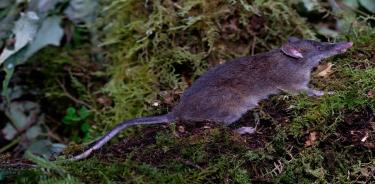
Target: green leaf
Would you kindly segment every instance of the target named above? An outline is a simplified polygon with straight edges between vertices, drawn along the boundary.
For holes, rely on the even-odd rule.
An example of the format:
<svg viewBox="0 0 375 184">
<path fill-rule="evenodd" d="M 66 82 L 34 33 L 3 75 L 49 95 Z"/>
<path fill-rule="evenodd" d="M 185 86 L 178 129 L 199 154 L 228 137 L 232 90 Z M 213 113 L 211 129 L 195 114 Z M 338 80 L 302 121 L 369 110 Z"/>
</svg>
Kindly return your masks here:
<svg viewBox="0 0 375 184">
<path fill-rule="evenodd" d="M 308 12 L 315 10 L 315 8 L 319 6 L 319 4 L 317 0 L 302 0 L 302 2 L 304 6 Z"/>
<path fill-rule="evenodd" d="M 58 143 L 53 143 L 50 148 L 51 152 L 56 155 L 57 155 L 62 152 L 63 152 L 63 151 L 66 147 L 66 145 Z"/>
<path fill-rule="evenodd" d="M 63 30 L 60 25 L 61 21 L 61 16 L 53 16 L 47 18 L 43 21 L 41 26 L 36 35 L 34 40 L 30 43 L 30 45 L 27 49 L 26 53 L 25 54 L 24 60 L 26 60 L 38 51 L 48 45 L 52 45 L 59 46 L 64 33 Z"/>
<path fill-rule="evenodd" d="M 37 123 L 31 127 L 26 127 L 29 126 L 29 121 L 40 113 L 40 108 L 39 104 L 29 101 L 20 101 L 16 102 L 13 102 L 7 107 L 5 112 L 8 118 L 11 120 L 12 124 L 8 123 L 2 131 L 6 139 L 10 140 L 14 138 L 14 136 L 17 132 L 17 130 L 15 129 L 21 130 L 27 128 L 26 131 L 26 135 L 30 141 L 31 140 L 34 139 L 41 134 L 42 130 L 39 124 L 37 124 L 41 122 L 37 122 Z M 38 121 L 42 121 L 42 118 L 37 118 L 40 120 Z M 41 117 L 43 116 L 38 116 Z"/>
<path fill-rule="evenodd" d="M 38 11 L 36 12 L 44 13 L 54 9 L 57 3 L 62 2 L 62 0 L 31 0 L 28 4 L 29 10 Z"/>
<path fill-rule="evenodd" d="M 26 131 L 26 137 L 29 139 L 27 140 L 32 140 L 38 137 L 42 132 L 42 127 L 41 129 L 40 125 L 36 125 L 30 128 Z"/>
<path fill-rule="evenodd" d="M 81 121 L 81 118 L 76 115 L 71 115 L 73 116 L 64 116 L 63 121 L 63 123 L 68 125 L 71 124 L 75 124 L 80 121 Z"/>
<path fill-rule="evenodd" d="M 72 116 L 76 115 L 76 109 L 73 107 L 69 107 L 67 110 L 67 114 L 68 116 Z"/>
<path fill-rule="evenodd" d="M 359 6 L 358 1 L 359 0 L 342 0 L 343 3 L 348 6 L 354 9 L 358 9 Z"/>
<path fill-rule="evenodd" d="M 0 181 L 1 181 L 5 180 L 6 176 L 6 172 L 2 170 L 0 170 Z"/>
<path fill-rule="evenodd" d="M 67 8 L 64 12 L 69 19 L 73 22 L 77 24 L 78 23 L 90 23 L 94 21 L 96 17 L 96 12 L 98 5 L 98 0 L 71 0 L 68 7 Z"/>
<path fill-rule="evenodd" d="M 10 36 L 10 33 L 12 33 L 12 29 L 14 28 L 15 21 L 17 17 L 18 13 L 15 7 L 11 7 L 13 8 L 7 8 L 10 10 L 5 9 L 0 11 L 0 39 L 3 40 L 4 40 Z M 0 46 L 4 46 L 3 44 Z M 11 5 L 14 6 L 16 5 Z M 0 2 L 2 2 L 1 0 Z"/>
<path fill-rule="evenodd" d="M 10 0 L 1 0 L 0 2 L 0 6 L 1 10 L 3 8 L 9 7 L 7 6 L 11 5 L 12 1 Z"/>
<path fill-rule="evenodd" d="M 81 107 L 79 114 L 79 115 L 81 119 L 87 119 L 90 114 L 90 111 L 85 107 Z"/>
<path fill-rule="evenodd" d="M 373 0 L 359 0 L 360 3 L 364 8 L 373 13 L 375 13 L 375 1 Z"/>
<path fill-rule="evenodd" d="M 327 37 L 337 38 L 339 35 L 339 33 L 337 31 L 330 29 L 326 27 L 320 26 L 322 27 L 317 27 L 317 29 L 318 33 Z"/>
<path fill-rule="evenodd" d="M 84 118 L 83 119 L 81 113 L 85 114 L 84 115 L 88 113 L 89 112 L 85 112 L 89 110 L 85 109 L 80 108 L 80 114 L 77 114 L 77 112 L 75 108 L 71 107 L 70 106 L 67 110 L 67 112 L 63 119 L 64 124 L 73 124 L 71 123 L 76 124 L 78 122 L 82 121 Z"/>
<path fill-rule="evenodd" d="M 24 47 L 31 41 L 32 41 L 35 36 L 37 32 L 38 26 L 38 22 L 39 18 L 35 12 L 29 12 L 22 14 L 20 18 L 16 21 L 15 26 L 12 31 L 15 36 L 16 43 L 15 41 L 14 48 L 12 49 L 5 48 L 1 54 L 0 57 L 0 65 L 8 58 L 20 50 Z"/>
<path fill-rule="evenodd" d="M 2 130 L 2 134 L 3 134 L 5 139 L 8 140 L 12 140 L 16 134 L 17 133 L 16 129 L 11 125 L 13 124 L 7 123 L 5 127 Z"/>
<path fill-rule="evenodd" d="M 8 87 L 12 76 L 14 72 L 14 64 L 10 63 L 11 64 L 6 64 L 6 66 L 4 68 L 5 74 L 6 72 L 5 78 L 2 83 L 2 87 L 3 87 L 1 94 L 5 97 L 5 101 L 8 105 L 9 104 L 11 100 L 10 98 L 9 89 Z M 10 57 L 13 58 L 15 57 Z"/>
<path fill-rule="evenodd" d="M 40 109 L 39 104 L 29 101 L 20 101 L 18 102 L 13 102 L 11 103 L 6 111 L 6 113 L 7 117 L 11 119 L 13 124 L 19 129 L 26 128 L 24 127 L 28 124 L 28 120 L 35 114 L 39 113 L 40 111 Z"/>
<path fill-rule="evenodd" d="M 27 150 L 28 152 L 39 155 L 43 155 L 45 159 L 46 158 L 50 158 L 50 157 L 61 153 L 66 147 L 67 146 L 63 144 L 53 143 L 49 140 L 45 139 L 41 140 L 39 140 L 32 143 Z"/>
<path fill-rule="evenodd" d="M 25 156 L 25 158 L 33 162 L 39 166 L 46 169 L 52 170 L 59 174 L 59 175 L 64 176 L 66 172 L 61 168 L 52 162 L 45 159 L 41 157 L 39 157 L 35 155 L 31 152 L 30 151 L 26 151 Z"/>
<path fill-rule="evenodd" d="M 84 122 L 81 126 L 81 131 L 85 133 L 87 133 L 89 130 L 91 126 L 89 125 L 91 124 L 89 124 L 85 122 L 85 124 Z"/>
</svg>

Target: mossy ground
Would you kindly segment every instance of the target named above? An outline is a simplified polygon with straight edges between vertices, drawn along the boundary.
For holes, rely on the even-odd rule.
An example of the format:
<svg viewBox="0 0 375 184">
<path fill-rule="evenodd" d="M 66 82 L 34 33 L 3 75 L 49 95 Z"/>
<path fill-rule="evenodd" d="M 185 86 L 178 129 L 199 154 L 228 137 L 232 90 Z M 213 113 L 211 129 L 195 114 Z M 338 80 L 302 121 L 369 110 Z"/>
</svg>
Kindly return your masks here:
<svg viewBox="0 0 375 184">
<path fill-rule="evenodd" d="M 206 122 L 191 124 L 179 122 L 170 125 L 139 127 L 129 129 L 118 139 L 94 154 L 91 158 L 82 161 L 56 163 L 57 169 L 43 170 L 39 167 L 17 171 L 15 175 L 8 180 L 18 183 L 77 183 L 81 182 L 90 183 L 365 183 L 375 182 L 375 118 L 375 30 L 357 30 L 346 34 L 343 38 L 353 41 L 355 46 L 346 53 L 324 61 L 333 63 L 333 73 L 326 78 L 320 78 L 314 75 L 311 84 L 317 88 L 336 93 L 315 98 L 302 94 L 295 96 L 284 94 L 262 101 L 259 107 L 245 115 L 236 126 L 255 126 L 255 114 L 260 117 L 258 131 L 252 135 L 237 135 L 229 128 Z M 178 99 L 179 95 L 196 78 L 208 68 L 231 58 L 265 51 L 278 46 L 290 35 L 313 39 L 313 28 L 293 10 L 293 1 L 254 1 L 251 5 L 241 1 L 153 1 L 145 6 L 144 1 L 114 1 L 98 22 L 110 22 L 103 44 L 107 45 L 104 52 L 110 62 L 105 79 L 111 79 L 100 92 L 113 100 L 113 106 L 106 106 L 96 102 L 92 91 L 75 88 L 78 94 L 91 104 L 96 113 L 92 133 L 99 136 L 121 120 L 153 114 L 165 113 Z M 80 150 L 71 148 L 68 153 Z"/>
</svg>

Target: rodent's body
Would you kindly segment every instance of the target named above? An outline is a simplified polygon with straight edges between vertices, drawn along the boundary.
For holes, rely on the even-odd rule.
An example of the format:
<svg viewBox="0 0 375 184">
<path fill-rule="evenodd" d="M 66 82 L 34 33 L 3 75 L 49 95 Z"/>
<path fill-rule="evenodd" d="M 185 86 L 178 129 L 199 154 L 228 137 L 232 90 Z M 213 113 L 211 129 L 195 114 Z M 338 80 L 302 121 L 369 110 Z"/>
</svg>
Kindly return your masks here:
<svg viewBox="0 0 375 184">
<path fill-rule="evenodd" d="M 196 80 L 192 86 L 185 91 L 181 98 L 179 103 L 173 108 L 171 114 L 179 120 L 186 121 L 210 121 L 223 123 L 228 125 L 236 121 L 247 111 L 257 106 L 259 101 L 266 98 L 270 95 L 279 93 L 280 89 L 274 84 L 278 83 L 285 83 L 286 78 L 280 78 L 280 70 L 286 67 L 280 63 L 282 61 L 271 59 L 278 55 L 282 54 L 277 50 L 249 57 L 244 57 L 233 60 L 220 65 L 210 70 Z M 274 66 L 274 70 L 267 70 L 270 66 Z"/>
<path fill-rule="evenodd" d="M 256 107 L 259 101 L 266 98 L 270 95 L 277 94 L 282 91 L 293 93 L 305 92 L 310 96 L 322 96 L 324 92 L 312 89 L 308 87 L 311 70 L 318 65 L 320 60 L 344 52 L 353 45 L 351 42 L 344 42 L 335 44 L 290 38 L 280 49 L 273 50 L 253 56 L 244 57 L 232 60 L 211 69 L 204 74 L 193 83 L 191 87 L 184 92 L 178 104 L 173 108 L 171 112 L 165 115 L 133 119 L 122 122 L 115 127 L 109 132 L 103 136 L 91 147 L 83 153 L 72 158 L 72 160 L 77 160 L 85 158 L 90 155 L 92 151 L 100 148 L 113 137 L 126 128 L 133 125 L 165 123 L 178 120 L 181 121 L 210 121 L 229 125 L 235 122 L 246 112 Z"/>
<path fill-rule="evenodd" d="M 310 76 L 310 68 L 303 69 L 303 63 L 297 60 L 291 61 L 289 57 L 284 54 L 278 49 L 253 56 L 242 57 L 222 64 L 210 70 L 196 80 L 192 86 L 185 91 L 181 98 L 179 103 L 173 108 L 170 114 L 179 120 L 184 121 L 210 121 L 223 123 L 228 125 L 236 121 L 245 113 L 258 105 L 259 101 L 267 98 L 271 95 L 277 94 L 286 89 L 294 88 L 290 86 L 307 86 Z"/>
</svg>

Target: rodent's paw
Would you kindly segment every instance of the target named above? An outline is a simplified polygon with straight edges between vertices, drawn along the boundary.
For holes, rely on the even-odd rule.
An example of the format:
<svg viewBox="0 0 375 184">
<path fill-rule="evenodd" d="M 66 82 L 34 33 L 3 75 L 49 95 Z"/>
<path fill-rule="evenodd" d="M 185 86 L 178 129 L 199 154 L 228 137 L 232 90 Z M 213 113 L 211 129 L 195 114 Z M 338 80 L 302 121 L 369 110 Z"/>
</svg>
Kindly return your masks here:
<svg viewBox="0 0 375 184">
<path fill-rule="evenodd" d="M 256 128 L 250 127 L 242 127 L 237 129 L 234 131 L 242 135 L 245 134 L 254 134 L 256 132 Z"/>
<path fill-rule="evenodd" d="M 324 94 L 324 92 L 322 91 L 311 89 L 310 88 L 307 92 L 307 95 L 310 96 L 323 96 Z"/>
</svg>

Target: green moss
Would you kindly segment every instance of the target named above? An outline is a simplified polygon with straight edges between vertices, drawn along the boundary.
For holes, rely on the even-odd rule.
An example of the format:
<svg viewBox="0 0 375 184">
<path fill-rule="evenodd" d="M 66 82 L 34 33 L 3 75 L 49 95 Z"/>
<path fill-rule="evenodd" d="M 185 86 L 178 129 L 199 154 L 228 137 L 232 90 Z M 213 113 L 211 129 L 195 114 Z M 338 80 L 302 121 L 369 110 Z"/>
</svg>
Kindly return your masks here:
<svg viewBox="0 0 375 184">
<path fill-rule="evenodd" d="M 301 35 L 305 37 L 313 37 L 312 32 L 303 19 L 297 17 L 296 11 L 291 11 L 293 3 L 287 4 L 282 1 L 256 1 L 250 5 L 242 1 L 200 1 L 192 0 L 180 2 L 164 1 L 153 1 L 145 5 L 143 1 L 128 0 L 130 1 L 114 1 L 105 13 L 104 20 L 111 22 L 105 42 L 108 46 L 110 51 L 110 59 L 113 63 L 108 72 L 112 75 L 112 79 L 104 90 L 112 96 L 116 106 L 108 112 L 112 118 L 108 119 L 107 113 L 102 122 L 106 125 L 116 123 L 121 120 L 155 113 L 160 109 L 150 108 L 150 103 L 157 99 L 160 92 L 165 90 L 182 91 L 187 87 L 189 83 L 209 67 L 227 59 L 266 50 L 279 45 L 289 35 Z M 283 30 L 272 29 L 281 25 L 285 26 Z M 257 24 L 260 28 L 251 28 Z M 227 26 L 236 22 L 231 28 Z"/>
<path fill-rule="evenodd" d="M 355 181 L 367 181 L 374 178 L 369 173 L 374 170 L 374 153 L 366 143 L 373 141 L 373 125 L 369 122 L 374 115 L 375 98 L 371 98 L 368 93 L 375 85 L 373 54 L 375 49 L 375 32 L 366 30 L 345 36 L 355 42 L 354 47 L 348 53 L 326 60 L 335 64 L 332 75 L 324 79 L 313 77 L 312 84 L 318 88 L 336 92 L 316 99 L 304 95 L 275 97 L 261 105 L 260 127 L 255 135 L 239 137 L 226 128 L 218 127 L 188 129 L 183 133 L 178 131 L 175 125 L 171 128 L 158 128 L 158 133 L 148 135 L 146 129 L 130 129 L 124 148 L 103 148 L 107 151 L 99 151 L 91 158 L 81 161 L 61 164 L 65 171 L 80 181 L 91 183 L 252 183 L 349 183 Z M 111 65 L 108 70 L 111 79 L 103 91 L 112 97 L 115 106 L 100 113 L 97 127 L 110 128 L 121 120 L 135 117 L 166 112 L 171 105 L 163 101 L 162 92 L 172 91 L 178 94 L 182 91 L 207 68 L 225 60 L 239 56 L 268 50 L 278 45 L 290 35 L 302 36 L 306 38 L 313 37 L 312 31 L 307 23 L 293 11 L 294 2 L 262 0 L 248 4 L 244 1 L 201 1 L 189 0 L 175 4 L 171 1 L 152 1 L 146 8 L 143 1 L 130 0 L 126 1 L 113 1 L 105 15 L 104 19 L 108 24 L 105 43 Z M 310 146 L 306 144 L 311 132 L 317 132 L 317 140 Z M 160 100 L 162 105 L 157 107 L 150 106 L 154 100 Z M 254 31 L 252 21 L 264 26 Z M 29 178 L 34 181 L 40 179 L 24 173 L 23 178 Z M 360 141 L 368 132 L 369 136 L 367 142 Z M 46 178 L 52 179 L 61 177 L 52 174 Z M 227 28 L 232 23 L 236 28 Z M 277 108 L 279 104 L 286 104 L 281 108 Z"/>
</svg>

